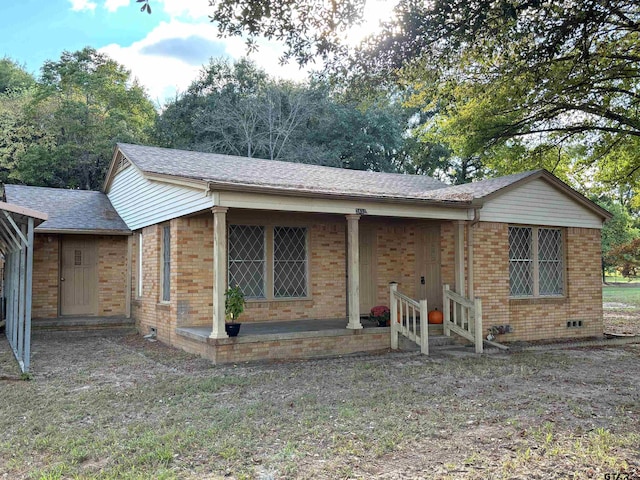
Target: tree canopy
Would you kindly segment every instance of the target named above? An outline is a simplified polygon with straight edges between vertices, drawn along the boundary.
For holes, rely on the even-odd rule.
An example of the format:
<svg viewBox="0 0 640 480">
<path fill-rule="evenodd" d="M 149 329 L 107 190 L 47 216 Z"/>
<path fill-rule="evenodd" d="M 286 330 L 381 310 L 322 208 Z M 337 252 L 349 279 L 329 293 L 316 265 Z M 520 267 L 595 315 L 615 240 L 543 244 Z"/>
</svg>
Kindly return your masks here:
<svg viewBox="0 0 640 480">
<path fill-rule="evenodd" d="M 245 58 L 233 63 L 226 60 L 212 59 L 185 93 L 168 104 L 158 120 L 157 139 L 164 146 L 271 159 L 327 165 L 357 169 L 392 171 L 405 169 L 407 164 L 408 138 L 404 135 L 414 111 L 403 108 L 398 102 L 386 97 L 365 103 L 340 96 L 324 82 L 296 83 L 274 79 Z"/>
<path fill-rule="evenodd" d="M 32 75 L 16 62 L 8 57 L 0 59 L 0 95 L 11 90 L 20 90 L 31 86 L 36 83 Z"/>
<path fill-rule="evenodd" d="M 458 165 L 471 165 L 501 174 L 512 169 L 510 159 L 515 157 L 517 165 L 545 166 L 554 172 L 584 174 L 596 163 L 599 181 L 609 184 L 636 184 L 640 168 L 640 92 L 640 4 L 633 0 L 582 0 L 541 2 L 536 0 L 437 0 L 430 2 L 399 0 L 394 17 L 384 24 L 381 31 L 351 51 L 341 41 L 348 27 L 362 20 L 366 0 L 335 2 L 255 0 L 212 0 L 212 18 L 223 35 L 246 35 L 251 49 L 259 36 L 284 41 L 287 49 L 284 59 L 294 58 L 302 64 L 319 57 L 326 61 L 333 76 L 351 86 L 401 85 L 413 95 L 411 105 L 430 113 L 433 121 L 425 124 L 423 141 L 443 144 L 458 160 Z M 576 157 L 577 147 L 584 147 Z"/>
<path fill-rule="evenodd" d="M 156 111 L 141 86 L 131 79 L 130 73 L 115 61 L 88 47 L 76 52 L 64 52 L 59 60 L 46 62 L 42 67 L 40 79 L 29 88 L 16 89 L 0 94 L 0 176 L 2 181 L 22 182 L 36 185 L 93 189 L 100 187 L 116 141 L 147 142 L 154 126 Z"/>
</svg>

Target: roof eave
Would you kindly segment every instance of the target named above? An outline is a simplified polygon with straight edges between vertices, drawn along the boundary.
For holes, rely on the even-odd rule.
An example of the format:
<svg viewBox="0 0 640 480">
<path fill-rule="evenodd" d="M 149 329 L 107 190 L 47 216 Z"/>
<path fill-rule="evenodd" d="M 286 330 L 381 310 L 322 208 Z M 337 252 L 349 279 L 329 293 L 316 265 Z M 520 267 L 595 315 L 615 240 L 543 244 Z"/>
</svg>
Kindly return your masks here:
<svg viewBox="0 0 640 480">
<path fill-rule="evenodd" d="M 113 179 L 113 175 L 115 166 L 117 162 L 116 161 L 119 153 L 125 154 L 120 150 L 120 145 L 116 144 L 110 165 L 101 188 L 101 191 L 106 194 L 109 187 Z"/>
<path fill-rule="evenodd" d="M 35 229 L 35 233 L 42 234 L 71 234 L 94 235 L 106 235 L 123 236 L 127 236 L 132 234 L 132 230 L 118 230 L 88 229 L 71 229 L 49 228 L 43 228 L 39 227 Z"/>
<path fill-rule="evenodd" d="M 391 196 L 384 196 L 349 194 L 341 193 L 318 192 L 310 190 L 292 189 L 257 185 L 241 184 L 229 182 L 208 181 L 209 190 L 236 191 L 250 193 L 257 193 L 278 194 L 297 197 L 308 198 L 321 198 L 342 200 L 369 201 L 385 203 L 398 203 L 422 205 L 436 206 L 446 208 L 457 208 L 466 209 L 472 204 L 471 200 L 440 200 Z"/>
<path fill-rule="evenodd" d="M 46 213 L 38 211 L 32 209 L 8 202 L 4 202 L 0 201 L 0 209 L 13 213 L 20 215 L 34 218 L 38 223 L 42 223 L 48 219 L 48 215 Z"/>
</svg>

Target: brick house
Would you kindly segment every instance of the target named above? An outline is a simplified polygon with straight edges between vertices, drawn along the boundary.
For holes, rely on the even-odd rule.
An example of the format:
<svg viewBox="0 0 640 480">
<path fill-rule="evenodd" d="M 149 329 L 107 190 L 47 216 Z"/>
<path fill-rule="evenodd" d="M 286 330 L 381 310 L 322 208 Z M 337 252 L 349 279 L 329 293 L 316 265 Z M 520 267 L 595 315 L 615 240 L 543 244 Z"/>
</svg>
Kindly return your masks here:
<svg viewBox="0 0 640 480">
<path fill-rule="evenodd" d="M 327 355 L 390 348 L 389 327 L 373 327 L 362 318 L 375 305 L 390 305 L 390 282 L 397 282 L 397 291 L 414 299 L 426 299 L 429 310 L 437 306 L 453 316 L 444 284 L 463 299 L 481 299 L 484 332 L 493 326 L 499 342 L 603 335 L 600 232 L 608 213 L 543 169 L 453 187 L 426 176 L 378 173 L 124 144 L 118 144 L 102 192 L 84 192 L 6 185 L 7 201 L 49 213 L 51 219 L 36 228 L 33 295 L 34 317 L 111 316 L 132 316 L 141 334 L 152 332 L 162 341 L 220 362 Z M 247 299 L 240 336 L 228 339 L 224 321 L 224 293 L 227 285 L 240 285 Z M 74 287 L 59 282 L 69 261 L 78 265 Z M 57 220 L 54 210 L 65 204 L 73 213 Z M 70 291 L 85 306 L 67 305 Z M 82 269 L 85 256 L 94 268 Z"/>
</svg>

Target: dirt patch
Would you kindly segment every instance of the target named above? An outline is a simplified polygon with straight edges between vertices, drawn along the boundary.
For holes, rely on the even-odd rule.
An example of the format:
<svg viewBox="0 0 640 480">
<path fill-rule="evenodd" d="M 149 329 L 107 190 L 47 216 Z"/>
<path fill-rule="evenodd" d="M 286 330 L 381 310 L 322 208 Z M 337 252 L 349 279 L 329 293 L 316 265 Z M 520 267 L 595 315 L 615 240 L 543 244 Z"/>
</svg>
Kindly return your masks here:
<svg viewBox="0 0 640 480">
<path fill-rule="evenodd" d="M 629 473 L 633 479 L 640 462 L 640 389 L 640 345 L 454 358 L 436 353 L 432 357 L 403 353 L 233 366 L 216 366 L 198 357 L 134 336 L 89 336 L 66 334 L 37 334 L 33 342 L 33 381 L 0 383 L 0 478 L 156 478 L 309 479 L 372 478 L 376 479 L 603 478 L 605 473 Z M 0 340 L 0 376 L 16 376 L 15 364 L 4 339 Z"/>
<path fill-rule="evenodd" d="M 617 302 L 603 303 L 603 312 L 604 332 L 609 334 L 618 335 L 640 336 L 640 313 L 636 306 Z"/>
</svg>

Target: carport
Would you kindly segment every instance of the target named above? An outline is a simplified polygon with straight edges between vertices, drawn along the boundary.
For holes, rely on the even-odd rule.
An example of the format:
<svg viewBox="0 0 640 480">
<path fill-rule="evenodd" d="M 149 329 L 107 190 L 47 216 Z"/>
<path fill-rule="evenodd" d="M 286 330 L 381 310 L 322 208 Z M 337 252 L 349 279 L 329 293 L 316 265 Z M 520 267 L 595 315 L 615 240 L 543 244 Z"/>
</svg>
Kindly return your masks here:
<svg viewBox="0 0 640 480">
<path fill-rule="evenodd" d="M 30 365 L 31 321 L 31 311 L 33 264 L 34 227 L 47 220 L 47 214 L 5 202 L 0 202 L 0 251 L 4 260 L 4 269 L 2 279 L 2 318 L 6 323 L 6 336 L 22 371 L 28 373 Z"/>
</svg>

